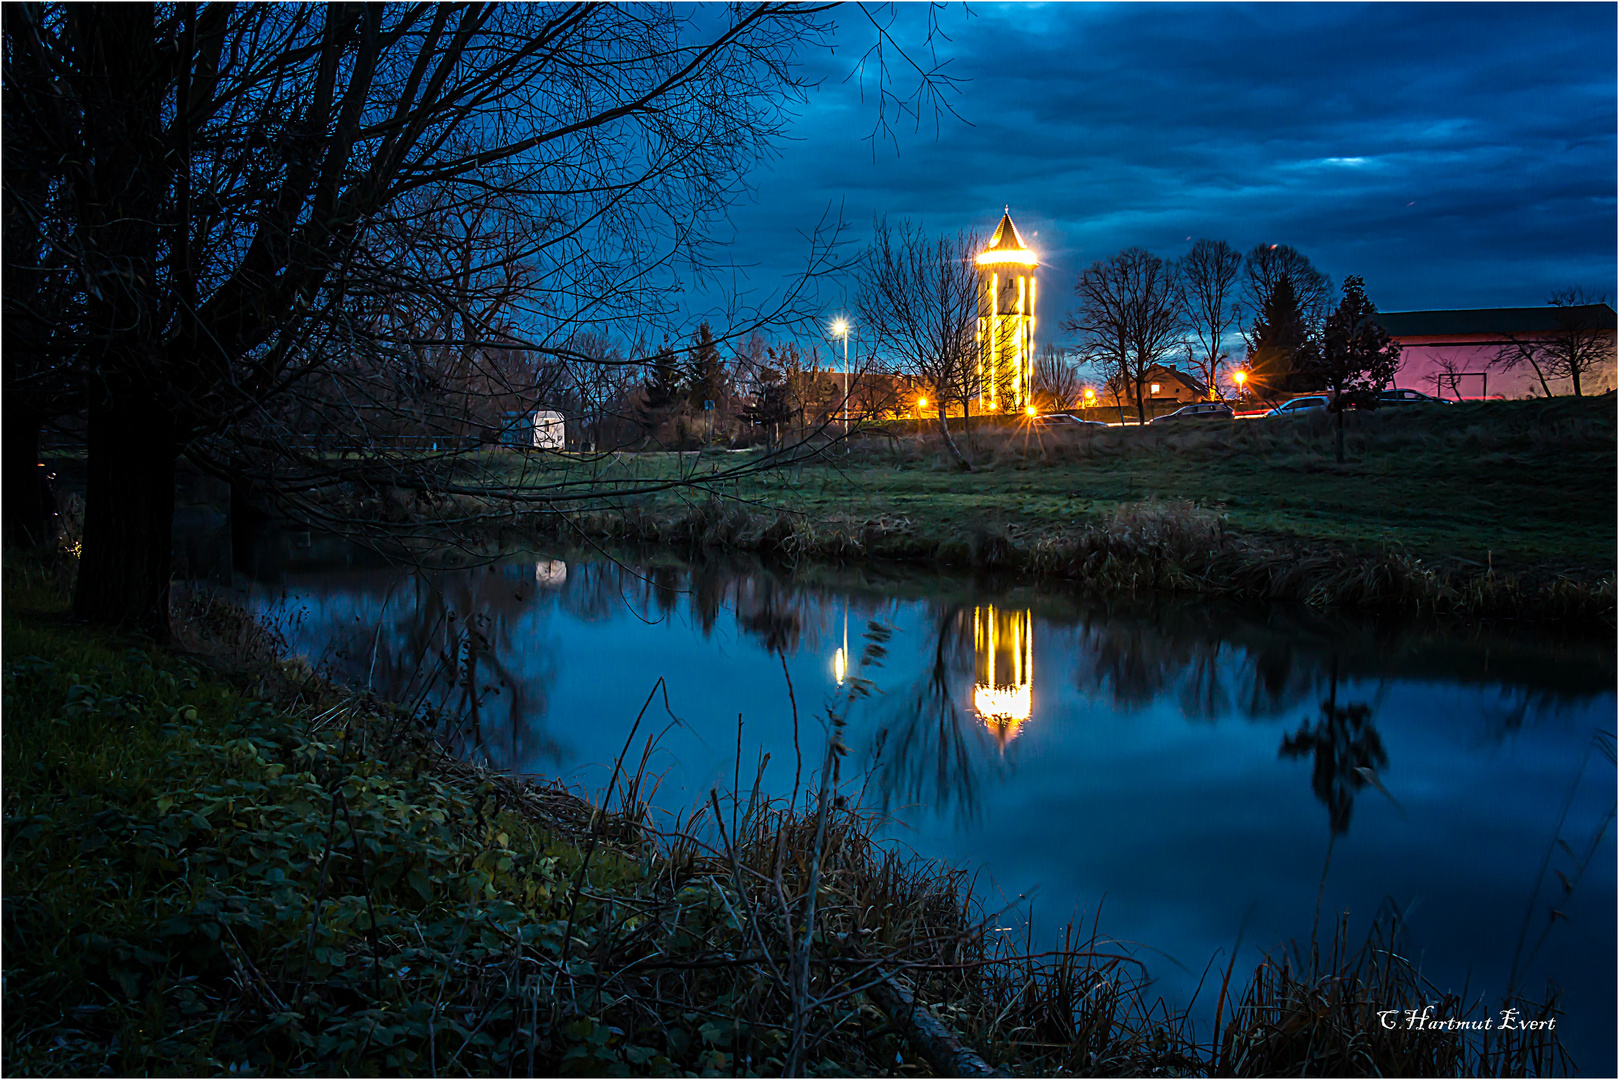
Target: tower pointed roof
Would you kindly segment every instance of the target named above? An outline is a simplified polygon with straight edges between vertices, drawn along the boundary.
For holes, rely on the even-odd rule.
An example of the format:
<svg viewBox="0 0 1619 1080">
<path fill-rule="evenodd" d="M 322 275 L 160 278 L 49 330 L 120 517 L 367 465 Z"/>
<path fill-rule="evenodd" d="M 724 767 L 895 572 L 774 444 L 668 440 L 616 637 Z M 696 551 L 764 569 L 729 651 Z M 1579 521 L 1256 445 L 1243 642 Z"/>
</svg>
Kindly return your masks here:
<svg viewBox="0 0 1619 1080">
<path fill-rule="evenodd" d="M 1010 217 L 1008 208 L 999 223 L 986 250 L 995 251 L 1005 250 L 1009 251 L 1022 250 L 1028 250 Z"/>
<path fill-rule="evenodd" d="M 979 264 L 1000 263 L 1016 263 L 1031 266 L 1037 265 L 1036 255 L 1028 249 L 1010 216 L 1008 207 L 992 235 L 989 245 L 980 253 L 977 260 Z"/>
</svg>

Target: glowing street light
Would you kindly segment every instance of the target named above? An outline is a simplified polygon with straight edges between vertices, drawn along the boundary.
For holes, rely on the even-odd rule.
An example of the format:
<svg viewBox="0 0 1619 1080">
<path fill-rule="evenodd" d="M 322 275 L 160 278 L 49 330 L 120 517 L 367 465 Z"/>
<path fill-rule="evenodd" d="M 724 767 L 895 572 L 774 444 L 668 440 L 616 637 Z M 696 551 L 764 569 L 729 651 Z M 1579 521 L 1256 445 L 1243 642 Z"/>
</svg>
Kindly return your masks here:
<svg viewBox="0 0 1619 1080">
<path fill-rule="evenodd" d="M 833 322 L 831 326 L 832 336 L 841 338 L 843 342 L 843 380 L 842 425 L 846 434 L 848 429 L 847 412 L 849 357 L 848 352 L 850 327 L 847 320 L 840 317 Z"/>
<path fill-rule="evenodd" d="M 1238 397 L 1242 396 L 1248 376 L 1248 372 L 1242 369 L 1238 369 L 1233 374 L 1233 379 L 1236 384 L 1238 392 Z"/>
<path fill-rule="evenodd" d="M 924 409 L 927 405 L 927 398 L 924 396 L 918 398 L 917 403 L 918 409 Z"/>
<path fill-rule="evenodd" d="M 1092 388 L 1086 388 L 1083 395 L 1086 408 L 1093 406 L 1096 400 L 1096 391 Z"/>
<path fill-rule="evenodd" d="M 1024 411 L 1027 416 L 1032 417 L 1037 416 L 1037 410 L 1032 404 L 1027 406 Z"/>
</svg>

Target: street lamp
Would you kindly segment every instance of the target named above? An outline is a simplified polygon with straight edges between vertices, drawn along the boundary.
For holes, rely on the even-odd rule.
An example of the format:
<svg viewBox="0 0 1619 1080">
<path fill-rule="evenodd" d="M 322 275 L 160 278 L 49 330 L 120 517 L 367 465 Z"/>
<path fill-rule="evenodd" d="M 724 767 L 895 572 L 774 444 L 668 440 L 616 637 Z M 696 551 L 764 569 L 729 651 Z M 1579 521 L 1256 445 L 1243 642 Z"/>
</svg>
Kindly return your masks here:
<svg viewBox="0 0 1619 1080">
<path fill-rule="evenodd" d="M 836 337 L 841 337 L 843 341 L 843 381 L 842 424 L 844 432 L 848 431 L 847 411 L 849 358 L 848 354 L 849 334 L 850 328 L 846 319 L 840 317 L 832 323 L 831 333 Z"/>
<path fill-rule="evenodd" d="M 1244 370 L 1239 369 L 1233 373 L 1233 378 L 1237 386 L 1239 399 L 1241 398 L 1249 374 Z"/>
</svg>

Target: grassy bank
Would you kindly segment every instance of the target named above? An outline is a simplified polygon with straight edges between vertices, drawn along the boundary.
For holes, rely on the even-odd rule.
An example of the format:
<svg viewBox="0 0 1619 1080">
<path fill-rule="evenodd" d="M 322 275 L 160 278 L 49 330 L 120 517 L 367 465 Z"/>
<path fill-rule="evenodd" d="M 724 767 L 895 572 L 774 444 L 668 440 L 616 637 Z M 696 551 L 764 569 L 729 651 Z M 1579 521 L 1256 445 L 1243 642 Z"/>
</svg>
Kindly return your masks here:
<svg viewBox="0 0 1619 1080">
<path fill-rule="evenodd" d="M 515 520 L 512 542 L 534 534 L 752 550 L 783 559 L 887 559 L 984 569 L 1011 569 L 1066 579 L 1102 593 L 1168 590 L 1241 599 L 1284 599 L 1329 606 L 1474 616 L 1530 617 L 1612 625 L 1616 506 L 1615 416 L 1612 398 L 1474 404 L 1349 415 L 1348 463 L 1333 463 L 1331 419 L 1324 416 L 1194 427 L 1057 431 L 1023 427 L 979 432 L 972 474 L 954 470 L 934 437 L 860 437 L 806 464 L 711 484 L 709 490 L 673 489 L 562 519 L 537 514 Z M 718 477 L 747 458 L 724 453 L 708 456 L 656 454 L 551 462 L 539 475 L 547 479 Z"/>
<path fill-rule="evenodd" d="M 1441 1017 L 1480 1009 L 1422 983 L 1390 936 L 1269 957 L 1250 974 L 1227 967 L 1193 1015 L 1155 1000 L 1136 961 L 1091 928 L 1076 930 L 1054 950 L 1020 954 L 971 895 L 966 872 L 914 859 L 872 841 L 873 823 L 836 799 L 837 719 L 825 746 L 805 747 L 804 800 L 773 805 L 740 773 L 737 791 L 673 822 L 651 812 L 646 779 L 634 766 L 647 742 L 632 731 L 624 766 L 598 800 L 478 771 L 445 756 L 423 719 L 329 685 L 275 655 L 275 642 L 232 609 L 201 599 L 176 612 L 183 652 L 81 629 L 63 617 L 63 575 L 8 563 L 5 600 L 4 1067 L 7 1074 L 783 1074 L 923 1075 L 940 1067 L 909 1019 L 895 1015 L 892 992 L 909 991 L 991 1065 L 1016 1074 L 1497 1075 L 1554 1072 L 1563 1064 L 1553 1031 L 1430 1033 L 1382 1026 L 1375 1011 L 1433 1004 Z"/>
</svg>

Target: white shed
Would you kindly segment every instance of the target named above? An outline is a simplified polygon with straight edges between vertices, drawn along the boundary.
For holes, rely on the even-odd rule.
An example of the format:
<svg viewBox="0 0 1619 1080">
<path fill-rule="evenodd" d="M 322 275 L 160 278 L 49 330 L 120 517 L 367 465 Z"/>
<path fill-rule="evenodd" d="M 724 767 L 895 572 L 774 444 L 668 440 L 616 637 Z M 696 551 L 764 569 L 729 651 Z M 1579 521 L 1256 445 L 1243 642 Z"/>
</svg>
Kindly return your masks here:
<svg viewBox="0 0 1619 1080">
<path fill-rule="evenodd" d="M 537 449 L 561 450 L 565 445 L 565 427 L 563 414 L 557 411 L 541 410 L 533 414 L 532 423 L 532 446 Z"/>
</svg>

